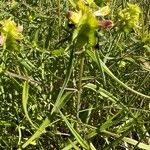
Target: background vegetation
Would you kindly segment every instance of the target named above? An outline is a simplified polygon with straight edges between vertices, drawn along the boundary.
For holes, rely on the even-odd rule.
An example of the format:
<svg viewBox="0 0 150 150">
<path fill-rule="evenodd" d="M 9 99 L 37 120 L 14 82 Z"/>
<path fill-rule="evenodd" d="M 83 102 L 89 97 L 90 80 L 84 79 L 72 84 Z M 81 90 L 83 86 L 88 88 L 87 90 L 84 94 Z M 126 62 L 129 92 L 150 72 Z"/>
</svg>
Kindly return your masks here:
<svg viewBox="0 0 150 150">
<path fill-rule="evenodd" d="M 116 150 L 150 149 L 150 118 L 150 105 L 149 101 L 150 89 L 150 4 L 149 0 L 110 0 L 111 14 L 105 19 L 111 19 L 115 23 L 117 20 L 115 14 L 119 8 L 122 9 L 127 7 L 127 2 L 137 4 L 141 9 L 139 24 L 139 28 L 126 33 L 118 31 L 114 28 L 107 30 L 100 29 L 96 32 L 98 40 L 96 46 L 91 48 L 85 46 L 84 52 L 80 49 L 76 48 L 71 40 L 74 29 L 74 25 L 68 23 L 66 16 L 66 12 L 74 9 L 68 0 L 34 0 L 10 1 L 0 0 L 0 20 L 2 20 L 10 18 L 15 21 L 17 25 L 23 25 L 23 39 L 18 42 L 19 50 L 16 50 L 12 47 L 8 49 L 1 46 L 0 51 L 0 149 L 20 149 L 24 148 L 28 149 L 51 150 L 67 149 Z M 139 92 L 144 94 L 136 93 Z"/>
</svg>

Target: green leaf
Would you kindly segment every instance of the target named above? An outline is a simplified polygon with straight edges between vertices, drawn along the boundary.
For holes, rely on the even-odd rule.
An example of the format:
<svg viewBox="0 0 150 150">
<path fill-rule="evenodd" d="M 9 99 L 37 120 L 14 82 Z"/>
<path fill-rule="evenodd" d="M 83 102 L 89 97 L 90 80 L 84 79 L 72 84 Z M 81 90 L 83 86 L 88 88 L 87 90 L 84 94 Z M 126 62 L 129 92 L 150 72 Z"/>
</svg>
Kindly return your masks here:
<svg viewBox="0 0 150 150">
<path fill-rule="evenodd" d="M 109 99 L 110 100 L 115 103 L 119 100 L 118 99 L 110 93 L 104 89 L 102 88 L 97 89 L 96 85 L 92 84 L 93 83 L 89 83 L 85 85 L 84 84 L 84 88 L 88 88 L 98 93 L 102 96 Z"/>
<path fill-rule="evenodd" d="M 72 133 L 76 139 L 84 149 L 88 149 L 88 145 L 86 141 L 82 139 L 82 138 L 76 131 L 72 126 L 67 119 L 62 113 L 63 112 L 59 111 L 61 116 L 65 122 L 69 129 Z"/>
<path fill-rule="evenodd" d="M 92 150 L 96 150 L 96 149 L 92 143 L 90 143 L 90 149 Z"/>
<path fill-rule="evenodd" d="M 100 71 L 102 75 L 103 79 L 104 85 L 106 85 L 106 81 L 104 71 L 100 62 L 100 59 L 98 54 L 96 53 L 98 52 L 94 52 L 91 47 L 91 50 L 87 50 L 86 53 L 91 57 L 93 61 L 97 63 L 98 67 L 98 68 Z"/>
<path fill-rule="evenodd" d="M 69 139 L 70 144 L 71 142 L 72 148 L 74 148 L 76 150 L 80 150 L 76 145 L 76 144 Z"/>
<path fill-rule="evenodd" d="M 96 39 L 96 31 L 94 30 L 90 30 L 89 33 L 89 41 L 88 41 L 90 46 L 92 46 L 96 45 L 97 40 Z"/>
<path fill-rule="evenodd" d="M 56 56 L 60 56 L 64 54 L 65 50 L 66 49 L 61 48 L 59 49 L 54 50 L 50 53 L 52 53 L 52 55 Z"/>
<path fill-rule="evenodd" d="M 121 85 L 126 89 L 136 94 L 145 98 L 150 99 L 150 96 L 143 94 L 131 88 L 118 79 L 110 70 L 99 57 L 97 53 L 94 54 L 96 55 L 95 57 L 92 53 L 92 56 L 91 53 L 88 53 L 89 55 L 92 59 L 92 60 L 96 62 L 98 66 L 100 65 L 102 68 L 102 70 L 101 70 L 99 66 L 99 69 L 101 71 L 103 70 L 105 72 L 113 79 Z"/>
<path fill-rule="evenodd" d="M 122 110 L 120 111 L 111 117 L 107 120 L 105 120 L 107 121 L 103 123 L 99 128 L 95 129 L 92 131 L 87 135 L 87 139 L 89 139 L 95 136 L 97 133 L 102 132 L 104 131 L 115 123 L 114 121 L 113 123 L 113 119 L 118 117 L 119 114 L 122 113 Z"/>
<path fill-rule="evenodd" d="M 124 137 L 122 139 L 123 141 L 128 143 L 132 145 L 137 145 L 137 147 L 145 150 L 150 150 L 150 145 L 144 144 L 145 143 L 140 142 L 133 139 L 131 138 Z M 112 133 L 108 131 L 103 131 L 103 133 L 110 135 L 117 138 L 121 137 L 119 135 Z M 137 145 L 138 144 L 138 145 Z"/>
<path fill-rule="evenodd" d="M 146 52 L 149 52 L 150 54 L 150 47 L 147 45 L 142 46 L 148 51 Z"/>
<path fill-rule="evenodd" d="M 74 147 L 72 146 L 75 145 L 79 142 L 77 141 L 76 141 L 72 142 L 72 143 L 67 145 L 67 146 L 62 149 L 63 150 L 69 150 Z"/>
<path fill-rule="evenodd" d="M 122 110 L 120 111 L 111 117 L 107 120 L 105 121 L 107 122 L 105 122 L 101 125 L 99 129 L 100 131 L 101 132 L 105 130 L 110 127 L 110 126 L 114 124 L 113 121 L 114 118 L 117 118 L 118 114 L 119 116 L 121 112 L 122 114 Z"/>
<path fill-rule="evenodd" d="M 48 118 L 46 118 L 36 132 L 22 145 L 22 148 L 25 148 L 30 144 L 36 139 L 40 137 L 40 135 L 44 132 L 45 128 L 49 125 L 50 122 Z"/>
<path fill-rule="evenodd" d="M 78 39 L 76 41 L 76 46 L 80 48 L 82 48 L 86 43 L 87 45 L 89 37 L 88 33 L 90 29 L 90 26 L 89 25 L 85 23 L 85 24 L 76 29 L 73 34 L 73 38 L 76 39 L 74 38 Z"/>
<path fill-rule="evenodd" d="M 131 88 L 118 79 L 108 68 L 105 64 L 101 61 L 102 66 L 104 71 L 117 82 L 125 88 L 130 91 L 136 94 L 145 98 L 150 99 L 150 96 L 143 94 Z"/>
<path fill-rule="evenodd" d="M 2 121 L 1 119 L 0 124 L 0 126 L 7 126 L 5 127 L 15 125 L 14 123 L 7 121 Z"/>
<path fill-rule="evenodd" d="M 135 140 L 131 138 L 126 137 L 122 137 L 121 140 L 135 146 L 136 144 L 138 148 L 146 150 L 150 150 L 150 145 L 145 144 L 141 142 Z M 117 138 L 117 139 L 121 137 L 120 135 L 114 133 L 104 130 L 100 132 L 107 134 L 105 135 L 107 135 Z M 99 129 L 97 129 L 99 128 L 95 129 L 90 133 L 89 134 L 88 136 L 87 134 L 87 139 L 89 139 L 95 136 L 99 133 Z"/>
<path fill-rule="evenodd" d="M 94 0 L 94 2 L 95 2 L 97 6 L 102 7 L 104 4 L 104 0 Z"/>
<path fill-rule="evenodd" d="M 58 102 L 57 100 L 52 110 L 52 114 L 54 112 L 56 112 L 63 107 L 70 98 L 72 96 L 72 92 L 66 92 L 60 99 Z"/>
<path fill-rule="evenodd" d="M 31 125 L 35 128 L 37 128 L 34 124 L 30 118 L 28 114 L 27 108 L 28 100 L 29 90 L 29 86 L 27 81 L 24 82 L 23 90 L 22 99 L 23 109 L 27 118 Z"/>
<path fill-rule="evenodd" d="M 64 92 L 65 88 L 66 87 L 68 83 L 72 72 L 73 62 L 73 47 L 70 48 L 72 48 L 70 56 L 69 64 L 65 79 L 60 91 L 57 97 L 56 101 L 52 110 L 51 113 L 52 115 L 62 104 L 63 106 L 63 103 L 64 99 L 61 99 Z"/>
</svg>

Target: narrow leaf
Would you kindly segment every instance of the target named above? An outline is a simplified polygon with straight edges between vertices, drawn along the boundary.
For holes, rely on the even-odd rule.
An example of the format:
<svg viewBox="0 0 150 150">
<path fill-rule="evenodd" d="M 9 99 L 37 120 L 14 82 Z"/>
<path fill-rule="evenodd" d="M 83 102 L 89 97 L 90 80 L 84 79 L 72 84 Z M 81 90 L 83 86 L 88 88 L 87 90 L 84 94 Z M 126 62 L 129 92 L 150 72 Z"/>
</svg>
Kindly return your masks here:
<svg viewBox="0 0 150 150">
<path fill-rule="evenodd" d="M 135 140 L 130 138 L 124 137 L 122 139 L 125 142 L 129 143 L 129 144 L 132 144 L 132 145 L 137 145 L 137 147 L 145 150 L 150 150 L 150 145 L 145 144 L 140 142 L 140 143 L 138 141 Z M 103 131 L 103 133 L 105 133 L 114 137 L 119 138 L 120 137 L 119 135 L 112 133 L 108 131 Z M 138 144 L 138 145 L 137 144 Z"/>
<path fill-rule="evenodd" d="M 70 149 L 74 147 L 72 146 L 74 145 L 70 144 L 68 145 L 61 150 L 70 150 Z M 79 141 L 74 141 L 73 143 L 75 146 L 78 142 Z"/>
<path fill-rule="evenodd" d="M 101 61 L 102 66 L 104 71 L 117 82 L 121 85 L 128 90 L 129 90 L 134 93 L 143 97 L 146 98 L 150 99 L 150 96 L 143 94 L 131 88 L 118 79 L 108 68 L 105 64 Z"/>
<path fill-rule="evenodd" d="M 46 118 L 36 132 L 22 145 L 22 148 L 26 148 L 27 146 L 33 142 L 34 139 L 35 141 L 35 139 L 40 137 L 40 136 L 48 125 L 49 125 L 50 122 L 48 118 Z"/>
<path fill-rule="evenodd" d="M 92 150 L 96 150 L 96 149 L 92 143 L 90 143 L 90 149 Z"/>
<path fill-rule="evenodd" d="M 88 149 L 88 145 L 85 140 L 82 139 L 82 138 L 71 125 L 67 119 L 62 113 L 63 112 L 59 111 L 61 116 L 70 130 L 75 137 L 76 139 L 84 149 Z"/>
<path fill-rule="evenodd" d="M 67 92 L 59 99 L 61 100 L 57 101 L 57 104 L 56 102 L 53 108 L 53 111 L 56 112 L 57 112 L 57 110 L 62 108 L 70 98 L 72 96 L 72 92 Z"/>
<path fill-rule="evenodd" d="M 29 90 L 29 86 L 27 81 L 24 82 L 23 90 L 22 99 L 23 109 L 25 113 L 26 117 L 30 123 L 34 128 L 37 128 L 34 124 L 30 118 L 28 114 L 27 106 L 28 102 L 28 96 L 29 92 L 28 94 Z"/>
<path fill-rule="evenodd" d="M 69 64 L 66 76 L 63 84 L 57 98 L 53 108 L 51 112 L 52 115 L 56 110 L 57 110 L 60 105 L 61 102 L 62 104 L 61 100 L 62 102 L 61 98 L 68 83 L 72 72 L 73 62 L 73 47 L 70 55 L 70 57 Z"/>
<path fill-rule="evenodd" d="M 80 150 L 76 145 L 76 144 L 69 139 L 69 141 L 74 149 L 76 150 Z"/>
<path fill-rule="evenodd" d="M 99 67 L 99 60 L 100 62 L 101 66 L 104 72 L 105 72 L 113 79 L 121 85 L 126 89 L 132 92 L 145 98 L 146 98 L 150 99 L 150 96 L 143 94 L 131 88 L 118 79 L 110 70 L 104 63 L 103 61 L 102 63 L 102 59 L 101 61 L 100 57 L 98 61 L 96 56 L 94 56 L 91 52 L 90 54 L 88 50 L 88 52 L 89 56 L 93 59 L 92 60 L 96 62 Z M 97 55 L 97 53 L 94 54 Z"/>
</svg>

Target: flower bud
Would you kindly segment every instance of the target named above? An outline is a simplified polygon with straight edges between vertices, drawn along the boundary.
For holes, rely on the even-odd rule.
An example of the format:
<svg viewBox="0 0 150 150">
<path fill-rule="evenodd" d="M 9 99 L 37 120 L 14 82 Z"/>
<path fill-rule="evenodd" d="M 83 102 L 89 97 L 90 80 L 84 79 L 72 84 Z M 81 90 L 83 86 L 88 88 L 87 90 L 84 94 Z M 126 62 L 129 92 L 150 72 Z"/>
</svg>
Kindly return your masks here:
<svg viewBox="0 0 150 150">
<path fill-rule="evenodd" d="M 110 20 L 100 20 L 99 23 L 99 27 L 106 29 L 109 29 L 113 27 L 113 22 Z"/>
</svg>

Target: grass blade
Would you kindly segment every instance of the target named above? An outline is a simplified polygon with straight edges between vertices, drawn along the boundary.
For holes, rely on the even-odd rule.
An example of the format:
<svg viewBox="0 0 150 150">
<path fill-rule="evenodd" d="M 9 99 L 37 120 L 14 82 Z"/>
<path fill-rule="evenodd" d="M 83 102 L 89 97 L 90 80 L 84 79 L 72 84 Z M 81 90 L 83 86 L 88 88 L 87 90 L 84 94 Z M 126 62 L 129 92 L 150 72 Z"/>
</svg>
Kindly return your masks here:
<svg viewBox="0 0 150 150">
<path fill-rule="evenodd" d="M 131 88 L 118 79 L 109 69 L 102 61 L 99 57 L 97 52 L 96 51 L 95 56 L 93 52 L 89 51 L 87 51 L 87 53 L 92 59 L 92 60 L 96 62 L 99 67 L 100 71 L 101 73 L 101 69 L 100 69 L 102 66 L 103 71 L 105 72 L 113 79 L 121 85 L 126 89 L 136 94 L 145 98 L 146 98 L 150 99 L 150 96 L 143 94 Z"/>
<path fill-rule="evenodd" d="M 92 150 L 96 150 L 96 149 L 92 143 L 90 143 L 90 149 Z"/>
<path fill-rule="evenodd" d="M 118 101 L 116 97 L 115 97 L 110 93 L 104 89 L 103 88 L 99 88 L 98 91 L 96 85 L 92 84 L 93 83 L 89 83 L 85 85 L 84 88 L 87 88 L 92 90 L 98 93 L 102 96 L 109 99 L 110 100 L 114 103 L 116 103 Z"/>
<path fill-rule="evenodd" d="M 59 99 L 61 100 L 57 101 L 57 104 L 56 102 L 53 108 L 53 112 L 57 112 L 59 108 L 60 110 L 70 98 L 72 96 L 72 92 L 67 92 Z"/>
<path fill-rule="evenodd" d="M 70 149 L 74 147 L 72 146 L 74 145 L 70 144 L 68 145 L 64 148 L 61 150 L 70 150 Z M 74 144 L 75 145 L 79 142 L 77 141 L 71 142 Z"/>
<path fill-rule="evenodd" d="M 84 149 L 88 149 L 88 145 L 85 140 L 82 139 L 82 138 L 75 130 L 71 125 L 67 119 L 62 113 L 63 112 L 59 111 L 61 116 L 70 130 L 75 137 L 76 139 Z"/>
<path fill-rule="evenodd" d="M 60 91 L 57 98 L 53 108 L 51 112 L 52 115 L 59 107 L 60 105 L 61 102 L 62 104 L 61 98 L 64 92 L 65 88 L 67 85 L 70 78 L 72 72 L 73 62 L 73 48 L 70 55 L 70 57 L 69 64 L 66 76 L 64 82 Z"/>
<path fill-rule="evenodd" d="M 28 140 L 28 141 L 25 142 L 22 146 L 22 148 L 26 148 L 32 141 L 39 137 L 40 137 L 40 136 L 48 125 L 49 125 L 50 122 L 48 118 L 46 118 L 38 129 Z"/>
<path fill-rule="evenodd" d="M 25 81 L 23 86 L 23 90 L 22 99 L 23 109 L 25 113 L 26 117 L 30 123 L 34 128 L 37 128 L 34 124 L 30 118 L 28 114 L 27 108 L 28 100 L 29 90 L 29 86 L 27 81 Z"/>
<path fill-rule="evenodd" d="M 137 145 L 137 147 L 145 150 L 150 150 L 150 145 L 148 145 L 140 142 L 140 143 L 137 141 L 133 139 L 127 137 L 124 137 L 122 139 L 124 142 L 127 142 L 127 143 L 134 145 L 134 146 Z M 119 135 L 112 133 L 108 131 L 103 131 L 103 133 L 105 133 L 114 137 L 119 138 L 120 137 Z M 138 144 L 139 143 L 139 144 Z M 138 145 L 137 144 L 138 144 Z"/>
<path fill-rule="evenodd" d="M 131 88 L 118 79 L 108 68 L 105 64 L 101 61 L 102 66 L 104 71 L 117 82 L 121 85 L 126 89 L 131 91 L 132 92 L 145 98 L 146 98 L 150 99 L 150 96 L 143 94 Z"/>
<path fill-rule="evenodd" d="M 76 150 L 80 150 L 76 145 L 76 144 L 69 139 L 69 141 L 74 149 Z"/>
</svg>

